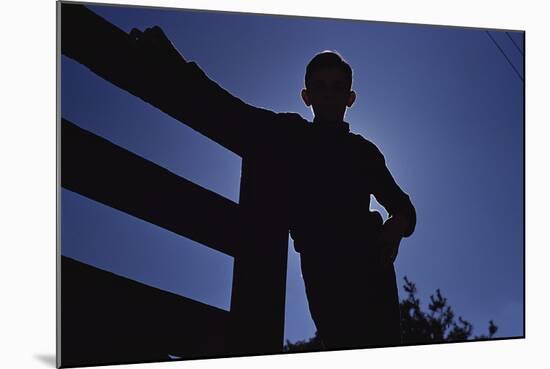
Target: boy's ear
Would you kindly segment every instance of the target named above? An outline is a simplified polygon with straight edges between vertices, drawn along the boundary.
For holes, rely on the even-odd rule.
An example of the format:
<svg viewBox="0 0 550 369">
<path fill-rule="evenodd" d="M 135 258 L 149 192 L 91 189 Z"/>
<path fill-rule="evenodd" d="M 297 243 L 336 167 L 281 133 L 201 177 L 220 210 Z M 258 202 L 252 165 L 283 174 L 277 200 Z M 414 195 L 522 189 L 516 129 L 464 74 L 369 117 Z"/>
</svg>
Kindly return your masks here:
<svg viewBox="0 0 550 369">
<path fill-rule="evenodd" d="M 350 92 L 346 106 L 349 107 L 351 107 L 353 104 L 356 98 L 356 94 L 354 90 L 350 91 Z"/>
<path fill-rule="evenodd" d="M 301 92 L 301 96 L 306 106 L 310 106 L 312 104 L 309 101 L 309 99 L 308 94 L 306 89 L 304 87 Z"/>
</svg>

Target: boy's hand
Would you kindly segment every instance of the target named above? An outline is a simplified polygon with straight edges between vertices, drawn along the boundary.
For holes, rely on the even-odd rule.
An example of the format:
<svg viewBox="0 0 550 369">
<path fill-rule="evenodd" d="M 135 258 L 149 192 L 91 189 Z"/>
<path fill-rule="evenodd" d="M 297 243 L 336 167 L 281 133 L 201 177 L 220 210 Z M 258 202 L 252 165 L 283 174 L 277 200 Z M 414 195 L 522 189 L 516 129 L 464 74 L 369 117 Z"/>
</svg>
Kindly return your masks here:
<svg viewBox="0 0 550 369">
<path fill-rule="evenodd" d="M 178 62 L 182 61 L 185 62 L 185 60 L 173 44 L 167 37 L 163 31 L 158 25 L 151 28 L 147 28 L 144 32 L 136 28 L 132 29 L 129 35 L 132 40 L 139 46 L 142 51 L 151 54 L 148 56 L 166 60 L 169 59 L 174 62 Z"/>
<path fill-rule="evenodd" d="M 406 225 L 401 218 L 394 216 L 386 221 L 384 224 L 378 241 L 381 248 L 381 259 L 380 261 L 383 266 L 388 266 L 394 263 L 397 256 L 401 239 L 403 238 L 404 230 Z"/>
</svg>

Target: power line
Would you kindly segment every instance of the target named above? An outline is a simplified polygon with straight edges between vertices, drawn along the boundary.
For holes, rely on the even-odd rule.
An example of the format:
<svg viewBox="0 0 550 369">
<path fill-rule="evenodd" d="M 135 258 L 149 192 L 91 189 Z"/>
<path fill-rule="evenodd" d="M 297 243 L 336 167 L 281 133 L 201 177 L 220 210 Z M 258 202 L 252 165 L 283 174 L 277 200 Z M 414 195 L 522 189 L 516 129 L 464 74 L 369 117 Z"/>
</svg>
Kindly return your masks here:
<svg viewBox="0 0 550 369">
<path fill-rule="evenodd" d="M 523 52 L 522 51 L 511 36 L 507 31 L 506 33 L 517 49 L 520 53 L 522 56 L 523 54 Z"/>
<path fill-rule="evenodd" d="M 488 31 L 486 31 L 486 32 L 490 38 L 497 47 L 508 62 L 512 67 L 516 73 L 519 79 L 523 82 L 525 82 L 524 81 L 517 69 L 515 67 L 507 56 L 502 49 Z"/>
</svg>

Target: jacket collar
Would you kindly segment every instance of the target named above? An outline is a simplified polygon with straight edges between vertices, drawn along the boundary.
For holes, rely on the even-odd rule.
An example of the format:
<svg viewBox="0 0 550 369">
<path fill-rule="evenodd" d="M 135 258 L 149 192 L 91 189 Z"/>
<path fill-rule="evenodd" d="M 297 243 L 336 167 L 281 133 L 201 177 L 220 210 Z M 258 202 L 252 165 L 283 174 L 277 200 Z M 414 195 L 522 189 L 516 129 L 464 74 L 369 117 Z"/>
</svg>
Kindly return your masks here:
<svg viewBox="0 0 550 369">
<path fill-rule="evenodd" d="M 313 127 L 317 128 L 321 130 L 333 131 L 349 133 L 350 131 L 350 127 L 349 123 L 342 121 L 330 121 L 322 120 L 315 118 L 314 117 L 313 123 Z"/>
</svg>

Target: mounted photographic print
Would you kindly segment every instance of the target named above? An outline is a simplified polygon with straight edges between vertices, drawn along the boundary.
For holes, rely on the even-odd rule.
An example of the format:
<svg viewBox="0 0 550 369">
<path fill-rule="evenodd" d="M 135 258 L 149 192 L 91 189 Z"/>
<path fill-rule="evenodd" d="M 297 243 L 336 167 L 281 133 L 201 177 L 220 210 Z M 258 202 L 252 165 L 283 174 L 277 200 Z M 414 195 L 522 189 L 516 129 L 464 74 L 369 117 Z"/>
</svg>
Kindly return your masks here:
<svg viewBox="0 0 550 369">
<path fill-rule="evenodd" d="M 517 338 L 524 338 L 524 129 L 525 31 L 469 28 L 373 21 L 70 2 L 58 2 L 58 260 L 58 366 L 69 367 L 360 349 Z"/>
</svg>

